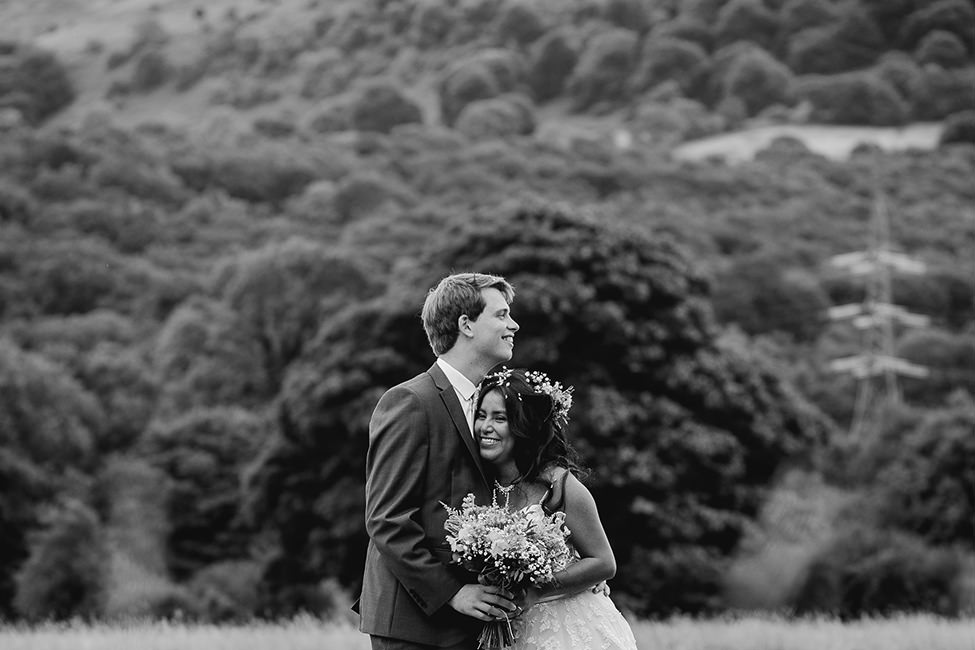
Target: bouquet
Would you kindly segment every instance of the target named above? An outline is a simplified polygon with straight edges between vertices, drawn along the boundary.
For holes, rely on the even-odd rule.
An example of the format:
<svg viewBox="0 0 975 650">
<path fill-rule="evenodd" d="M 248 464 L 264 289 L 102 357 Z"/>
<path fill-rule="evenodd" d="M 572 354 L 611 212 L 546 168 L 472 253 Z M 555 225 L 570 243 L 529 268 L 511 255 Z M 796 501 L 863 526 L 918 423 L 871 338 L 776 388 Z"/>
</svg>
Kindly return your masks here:
<svg viewBox="0 0 975 650">
<path fill-rule="evenodd" d="M 566 542 L 568 531 L 564 524 L 565 513 L 546 514 L 540 505 L 532 505 L 516 511 L 509 511 L 507 501 L 504 506 L 498 505 L 496 493 L 490 505 L 476 505 L 474 494 L 468 494 L 463 500 L 460 508 L 455 509 L 443 504 L 449 513 L 445 524 L 446 538 L 453 554 L 454 562 L 477 574 L 480 584 L 498 586 L 515 593 L 531 586 L 540 586 L 552 581 L 554 574 L 568 566 L 573 556 Z M 486 623 L 478 639 L 478 648 L 502 648 L 513 644 L 514 634 L 507 616 L 505 620 Z"/>
</svg>

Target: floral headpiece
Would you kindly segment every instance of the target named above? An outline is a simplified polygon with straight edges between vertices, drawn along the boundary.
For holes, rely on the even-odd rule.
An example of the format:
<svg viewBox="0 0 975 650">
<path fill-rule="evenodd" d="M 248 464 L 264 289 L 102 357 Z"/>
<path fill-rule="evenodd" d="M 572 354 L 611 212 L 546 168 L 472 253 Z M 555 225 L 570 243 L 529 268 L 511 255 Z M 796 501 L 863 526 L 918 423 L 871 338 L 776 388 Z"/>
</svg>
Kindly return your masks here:
<svg viewBox="0 0 975 650">
<path fill-rule="evenodd" d="M 574 387 L 570 386 L 566 388 L 556 381 L 552 381 L 548 375 L 541 371 L 526 370 L 524 374 L 526 382 L 532 388 L 534 393 L 550 396 L 552 403 L 552 411 L 550 415 L 558 426 L 563 427 L 568 423 L 568 414 L 572 404 Z M 484 382 L 490 382 L 502 387 L 509 387 L 511 375 L 515 371 L 503 366 L 499 371 L 490 374 L 485 377 Z M 519 393 L 518 400 L 522 399 Z"/>
</svg>

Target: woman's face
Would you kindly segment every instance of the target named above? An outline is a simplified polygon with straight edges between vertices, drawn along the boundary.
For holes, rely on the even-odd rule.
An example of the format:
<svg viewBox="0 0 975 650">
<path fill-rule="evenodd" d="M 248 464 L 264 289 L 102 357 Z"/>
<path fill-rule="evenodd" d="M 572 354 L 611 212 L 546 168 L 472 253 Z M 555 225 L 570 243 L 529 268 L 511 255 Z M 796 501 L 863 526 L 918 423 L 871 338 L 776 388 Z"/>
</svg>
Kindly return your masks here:
<svg viewBox="0 0 975 650">
<path fill-rule="evenodd" d="M 509 463 L 513 464 L 514 436 L 509 432 L 507 413 L 504 400 L 499 390 L 491 390 L 484 396 L 479 409 L 476 414 L 474 425 L 474 432 L 479 445 L 480 454 L 482 459 L 499 468 Z"/>
</svg>

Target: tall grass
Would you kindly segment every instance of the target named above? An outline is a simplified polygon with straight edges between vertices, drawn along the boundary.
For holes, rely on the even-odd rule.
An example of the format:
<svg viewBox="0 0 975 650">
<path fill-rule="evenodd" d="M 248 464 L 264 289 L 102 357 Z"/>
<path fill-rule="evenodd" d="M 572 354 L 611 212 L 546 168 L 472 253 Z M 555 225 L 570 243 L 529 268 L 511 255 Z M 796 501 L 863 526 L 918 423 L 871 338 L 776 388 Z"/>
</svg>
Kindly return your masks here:
<svg viewBox="0 0 975 650">
<path fill-rule="evenodd" d="M 662 622 L 635 622 L 633 628 L 640 650 L 975 650 L 975 619 L 947 620 L 929 616 L 913 615 L 845 623 L 828 619 L 787 620 L 775 617 L 701 620 L 677 618 Z M 233 626 L 198 625 L 162 622 L 117 625 L 51 624 L 34 627 L 16 626 L 0 628 L 0 647 L 4 650 L 341 650 L 369 650 L 369 639 L 346 624 L 326 623 L 310 618 L 300 618 L 286 623 Z"/>
</svg>

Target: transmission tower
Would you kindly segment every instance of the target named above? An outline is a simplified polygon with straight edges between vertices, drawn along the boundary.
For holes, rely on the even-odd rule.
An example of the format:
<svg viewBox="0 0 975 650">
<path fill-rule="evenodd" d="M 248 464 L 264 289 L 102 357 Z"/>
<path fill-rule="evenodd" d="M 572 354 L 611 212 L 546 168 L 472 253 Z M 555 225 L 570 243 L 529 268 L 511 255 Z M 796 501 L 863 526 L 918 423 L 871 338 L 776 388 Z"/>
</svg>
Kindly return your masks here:
<svg viewBox="0 0 975 650">
<path fill-rule="evenodd" d="M 896 403 L 901 399 L 897 381 L 898 375 L 922 378 L 928 376 L 928 369 L 895 356 L 895 324 L 911 327 L 926 327 L 929 323 L 929 317 L 911 313 L 902 307 L 892 303 L 891 273 L 922 274 L 927 270 L 922 262 L 891 250 L 889 215 L 883 193 L 875 193 L 868 249 L 835 256 L 830 259 L 831 264 L 855 276 L 864 277 L 865 293 L 863 302 L 836 306 L 827 311 L 831 321 L 851 321 L 854 327 L 861 331 L 861 350 L 857 355 L 835 359 L 830 362 L 830 368 L 836 372 L 849 373 L 857 380 L 857 393 L 850 433 L 851 440 L 864 439 L 874 432 L 868 429 L 875 420 L 880 406 L 885 403 Z"/>
</svg>

